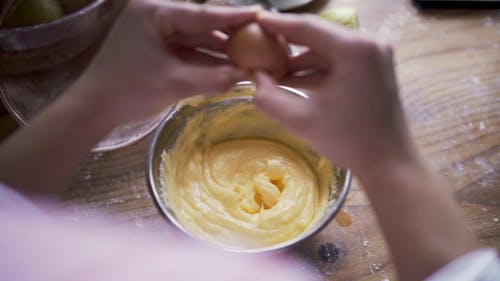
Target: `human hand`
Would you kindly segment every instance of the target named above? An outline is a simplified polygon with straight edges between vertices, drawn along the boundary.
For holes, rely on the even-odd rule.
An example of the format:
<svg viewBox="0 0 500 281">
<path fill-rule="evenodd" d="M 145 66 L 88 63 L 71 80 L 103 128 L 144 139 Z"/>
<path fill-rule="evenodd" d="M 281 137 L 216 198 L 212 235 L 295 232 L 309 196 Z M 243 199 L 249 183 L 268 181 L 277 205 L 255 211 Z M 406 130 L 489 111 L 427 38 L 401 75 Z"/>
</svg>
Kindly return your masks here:
<svg viewBox="0 0 500 281">
<path fill-rule="evenodd" d="M 256 74 L 257 90 L 256 104 L 270 115 L 280 121 L 291 130 L 308 140 L 318 151 L 334 162 L 353 169 L 358 174 L 365 173 L 385 161 L 413 158 L 413 147 L 408 131 L 398 94 L 392 59 L 392 51 L 390 47 L 349 31 L 313 16 L 303 16 L 281 15 L 262 12 L 257 17 L 259 24 L 268 32 L 283 35 L 290 42 L 308 47 L 307 51 L 293 58 L 291 62 L 289 72 L 279 83 L 305 89 L 310 95 L 309 100 L 281 94 L 270 77 L 263 73 Z"/>
<path fill-rule="evenodd" d="M 226 90 L 236 82 L 244 78 L 244 72 L 229 65 L 227 60 L 207 55 L 196 50 L 199 47 L 221 52 L 225 49 L 226 39 L 218 30 L 226 30 L 252 20 L 258 8 L 253 7 L 236 9 L 225 7 L 214 7 L 183 3 L 182 4 L 156 0 L 135 0 L 130 3 L 116 23 L 96 57 L 73 87 L 91 104 L 102 109 L 105 115 L 104 119 L 117 124 L 146 117 L 162 110 L 169 104 L 181 98 L 199 94 L 212 94 Z"/>
</svg>

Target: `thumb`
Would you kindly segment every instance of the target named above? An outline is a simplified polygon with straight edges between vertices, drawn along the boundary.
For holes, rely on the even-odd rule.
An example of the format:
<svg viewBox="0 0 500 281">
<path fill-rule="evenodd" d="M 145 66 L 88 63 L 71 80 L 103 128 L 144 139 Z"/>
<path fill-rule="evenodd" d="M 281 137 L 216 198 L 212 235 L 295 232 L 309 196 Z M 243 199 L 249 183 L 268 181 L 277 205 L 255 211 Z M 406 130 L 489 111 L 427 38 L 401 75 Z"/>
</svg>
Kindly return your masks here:
<svg viewBox="0 0 500 281">
<path fill-rule="evenodd" d="M 259 71 L 254 73 L 253 81 L 255 79 L 256 89 L 256 98 L 255 100 L 258 107 L 267 113 L 272 114 L 274 110 L 280 103 L 279 90 L 274 80 L 267 74 Z"/>
<path fill-rule="evenodd" d="M 246 73 L 243 71 L 228 65 L 222 65 L 220 66 L 185 66 L 185 70 L 181 79 L 190 87 L 192 88 L 191 90 L 198 94 L 200 93 L 205 94 L 214 94 L 226 91 L 237 82 L 246 79 Z M 192 77 L 197 77 L 196 83 L 192 83 Z"/>
<path fill-rule="evenodd" d="M 255 100 L 257 107 L 284 125 L 284 126 L 293 131 L 298 132 L 306 126 L 312 117 L 309 111 L 309 106 L 308 99 L 285 91 L 279 88 L 271 77 L 265 73 L 261 72 L 257 72 L 255 75 L 255 80 L 257 88 Z"/>
</svg>

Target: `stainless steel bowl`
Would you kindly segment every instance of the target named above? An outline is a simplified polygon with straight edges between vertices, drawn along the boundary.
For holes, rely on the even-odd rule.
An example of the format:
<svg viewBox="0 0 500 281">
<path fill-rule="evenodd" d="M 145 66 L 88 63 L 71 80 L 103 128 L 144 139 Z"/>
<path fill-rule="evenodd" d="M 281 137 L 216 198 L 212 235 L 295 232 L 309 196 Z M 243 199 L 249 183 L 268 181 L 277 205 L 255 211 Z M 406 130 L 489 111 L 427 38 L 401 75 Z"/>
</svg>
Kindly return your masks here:
<svg viewBox="0 0 500 281">
<path fill-rule="evenodd" d="M 176 107 L 175 105 L 161 122 L 153 136 L 147 155 L 146 164 L 146 176 L 149 189 L 155 204 L 163 216 L 164 216 L 180 230 L 192 238 L 200 240 L 180 223 L 176 216 L 174 211 L 170 208 L 169 203 L 160 179 L 161 173 L 161 167 L 162 153 L 175 147 L 177 139 L 183 130 L 188 120 L 192 117 L 201 112 L 208 112 L 211 114 L 231 114 L 226 110 L 236 106 L 253 104 L 253 96 L 238 96 L 237 94 L 227 96 L 210 102 L 195 106 L 184 103 L 179 103 Z M 269 252 L 282 249 L 296 244 L 311 236 L 319 231 L 329 223 L 339 210 L 346 198 L 350 187 L 351 177 L 350 171 L 335 167 L 332 172 L 336 180 L 334 184 L 330 186 L 330 192 L 326 209 L 322 217 L 307 231 L 297 237 L 279 244 L 256 249 L 245 249 L 223 248 L 226 250 L 234 252 L 247 253 L 260 253 Z M 270 130 L 265 129 L 266 124 L 259 123 L 258 127 L 249 126 L 244 133 L 238 132 L 230 133 L 231 138 L 235 139 L 243 137 L 252 137 L 259 138 L 266 137 Z M 296 89 L 282 86 L 281 88 L 285 93 L 308 97 Z M 251 87 L 249 83 L 240 83 L 232 90 L 236 93 Z"/>
</svg>

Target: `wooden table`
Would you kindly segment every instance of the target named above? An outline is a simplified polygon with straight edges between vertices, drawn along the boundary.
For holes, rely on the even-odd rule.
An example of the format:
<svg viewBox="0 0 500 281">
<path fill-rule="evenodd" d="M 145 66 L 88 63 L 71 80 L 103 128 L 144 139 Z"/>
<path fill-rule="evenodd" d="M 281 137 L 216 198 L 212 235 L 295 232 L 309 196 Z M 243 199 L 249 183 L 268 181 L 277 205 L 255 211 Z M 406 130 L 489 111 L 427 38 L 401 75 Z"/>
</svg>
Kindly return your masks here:
<svg viewBox="0 0 500 281">
<path fill-rule="evenodd" d="M 362 32 L 377 36 L 394 44 L 401 94 L 411 128 L 421 150 L 432 168 L 446 178 L 463 210 L 468 224 L 484 246 L 492 246 L 500 249 L 500 36 L 500 11 L 439 11 L 419 12 L 407 0 L 339 0 L 319 1 L 300 12 L 318 12 L 329 7 L 347 5 L 358 9 Z M 113 152 L 92 154 L 81 164 L 65 197 L 64 207 L 68 213 L 68 217 L 85 216 L 103 212 L 115 219 L 116 225 L 126 232 L 167 231 L 168 225 L 155 208 L 146 189 L 144 170 L 145 151 L 150 140 L 150 135 L 132 146 Z M 343 209 L 353 218 L 351 226 L 341 227 L 334 220 L 321 232 L 294 250 L 304 259 L 304 265 L 311 264 L 318 280 L 396 280 L 394 267 L 372 210 L 359 184 L 355 181 L 348 199 Z M 325 261 L 320 258 L 319 249 L 325 243 L 333 243 L 339 250 L 339 257 Z"/>
</svg>

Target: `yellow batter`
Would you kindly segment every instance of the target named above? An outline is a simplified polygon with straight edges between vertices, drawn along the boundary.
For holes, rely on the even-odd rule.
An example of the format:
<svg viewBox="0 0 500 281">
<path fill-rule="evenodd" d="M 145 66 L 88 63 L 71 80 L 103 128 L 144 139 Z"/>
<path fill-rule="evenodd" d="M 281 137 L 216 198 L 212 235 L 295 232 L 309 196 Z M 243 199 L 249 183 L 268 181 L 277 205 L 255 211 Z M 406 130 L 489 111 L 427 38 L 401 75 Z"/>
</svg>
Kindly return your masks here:
<svg viewBox="0 0 500 281">
<path fill-rule="evenodd" d="M 332 182 L 331 167 L 326 161 L 313 158 L 303 143 L 289 134 L 277 129 L 275 124 L 248 104 L 243 104 L 221 112 L 207 111 L 191 118 L 173 149 L 164 153 L 162 163 L 162 180 L 165 191 L 165 197 L 179 222 L 190 232 L 203 239 L 231 248 L 253 249 L 274 245 L 296 237 L 308 229 L 322 215 L 328 199 Z M 311 164 L 312 159 L 318 160 Z"/>
</svg>

